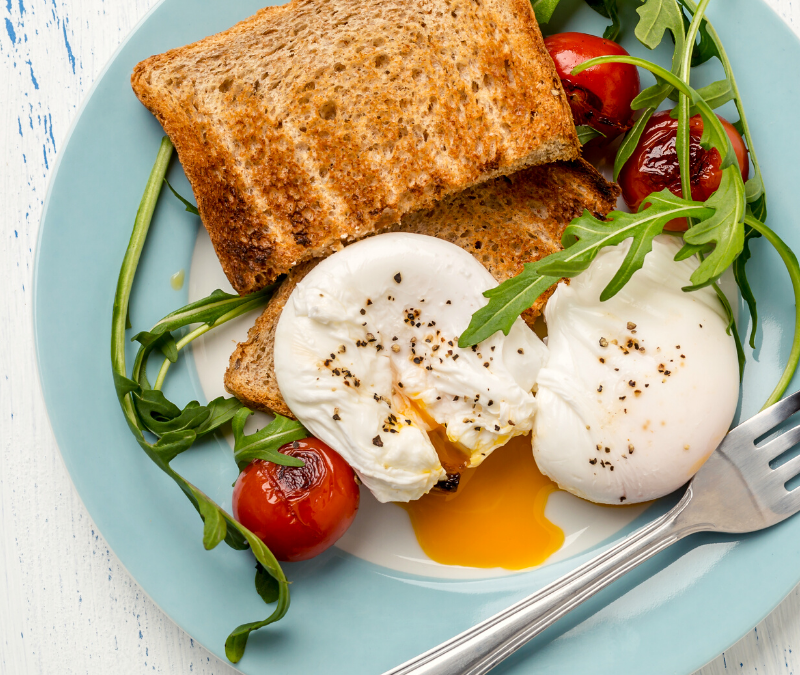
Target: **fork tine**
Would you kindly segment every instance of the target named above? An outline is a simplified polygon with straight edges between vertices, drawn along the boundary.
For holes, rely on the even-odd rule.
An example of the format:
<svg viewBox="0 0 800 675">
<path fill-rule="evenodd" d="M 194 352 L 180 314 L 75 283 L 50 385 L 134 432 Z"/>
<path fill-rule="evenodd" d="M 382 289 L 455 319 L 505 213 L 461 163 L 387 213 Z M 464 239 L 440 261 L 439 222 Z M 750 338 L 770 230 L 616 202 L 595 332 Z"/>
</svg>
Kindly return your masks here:
<svg viewBox="0 0 800 675">
<path fill-rule="evenodd" d="M 800 409 L 800 391 L 798 391 L 766 409 L 735 428 L 732 433 L 750 436 L 754 439 L 767 433 Z"/>
<path fill-rule="evenodd" d="M 762 456 L 767 457 L 769 461 L 776 458 L 800 442 L 800 424 L 786 431 L 759 448 L 758 452 L 763 454 Z"/>
<path fill-rule="evenodd" d="M 779 480 L 784 484 L 791 479 L 800 473 L 800 454 L 775 469 L 774 472 L 774 477 Z"/>
</svg>

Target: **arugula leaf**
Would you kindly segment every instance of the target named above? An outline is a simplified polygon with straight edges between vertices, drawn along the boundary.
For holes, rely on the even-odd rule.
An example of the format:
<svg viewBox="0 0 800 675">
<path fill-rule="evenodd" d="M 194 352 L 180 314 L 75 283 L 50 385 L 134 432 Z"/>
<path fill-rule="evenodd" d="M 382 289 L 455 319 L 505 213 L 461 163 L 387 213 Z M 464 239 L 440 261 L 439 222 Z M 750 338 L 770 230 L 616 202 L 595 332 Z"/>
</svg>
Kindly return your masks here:
<svg viewBox="0 0 800 675">
<path fill-rule="evenodd" d="M 279 586 L 279 593 L 278 604 L 275 610 L 267 619 L 240 625 L 226 638 L 225 649 L 227 658 L 234 663 L 238 662 L 243 655 L 250 633 L 277 621 L 284 616 L 289 606 L 288 584 L 273 555 L 260 539 L 234 521 L 228 523 L 235 525 L 242 533 L 247 540 L 258 562 L 262 564 L 266 571 L 275 578 Z"/>
<path fill-rule="evenodd" d="M 671 67 L 671 72 L 676 75 L 680 73 L 681 61 L 680 57 L 683 51 L 685 43 L 685 32 L 682 12 L 676 0 L 646 0 L 644 4 L 636 10 L 640 17 L 635 32 L 636 37 L 643 45 L 652 50 L 656 48 L 663 40 L 664 36 L 667 31 L 671 33 L 675 46 Z M 636 110 L 650 107 L 656 110 L 672 91 L 674 87 L 656 75 L 656 84 L 645 89 L 632 101 L 632 108 Z"/>
<path fill-rule="evenodd" d="M 121 401 L 128 393 L 141 391 L 140 385 L 136 382 L 114 371 L 113 376 L 115 388 L 118 397 Z"/>
<path fill-rule="evenodd" d="M 160 369 L 155 383 L 152 388 L 160 389 L 171 364 L 175 362 L 179 351 L 194 340 L 210 330 L 222 324 L 263 305 L 269 300 L 280 280 L 256 293 L 241 297 L 236 295 L 229 294 L 217 289 L 210 296 L 189 304 L 171 313 L 159 321 L 151 330 L 139 333 L 131 339 L 141 342 L 142 347 L 137 354 L 133 369 L 133 378 L 145 389 L 151 388 L 146 375 L 147 360 L 154 347 L 160 347 L 166 358 Z M 195 323 L 201 323 L 200 327 L 196 328 L 175 343 L 170 332 Z"/>
<path fill-rule="evenodd" d="M 222 318 L 234 311 L 237 311 L 252 304 L 253 308 L 268 301 L 281 279 L 258 292 L 243 297 L 217 289 L 208 296 L 202 299 L 189 304 L 169 314 L 163 318 L 151 329 L 150 334 L 156 336 L 190 324 L 199 323 L 214 325 Z M 249 311 L 248 307 L 245 311 Z"/>
<path fill-rule="evenodd" d="M 287 443 L 309 437 L 308 431 L 298 422 L 279 415 L 264 428 L 248 436 L 244 434 L 244 426 L 246 419 L 254 412 L 243 407 L 233 416 L 232 427 L 235 439 L 234 450 L 234 458 L 241 472 L 253 459 L 261 459 L 285 466 L 298 467 L 304 466 L 304 462 L 300 459 L 280 453 L 278 449 Z"/>
<path fill-rule="evenodd" d="M 697 90 L 698 95 L 703 98 L 710 108 L 715 109 L 734 99 L 734 93 L 729 79 L 724 79 L 710 84 Z"/>
<path fill-rule="evenodd" d="M 731 305 L 726 296 L 717 284 L 713 282 L 712 287 L 715 291 L 724 309 L 728 323 L 726 327 L 727 334 L 733 336 L 737 353 L 737 358 L 740 376 L 740 382 L 742 381 L 744 373 L 745 361 L 745 356 L 743 348 L 736 324 Z M 702 255 L 699 257 L 702 259 Z"/>
<path fill-rule="evenodd" d="M 150 444 L 145 437 L 145 417 L 151 427 L 159 422 L 171 427 L 193 425 L 180 420 L 186 415 L 193 416 L 195 422 L 203 420 L 195 429 L 207 434 L 232 417 L 241 406 L 240 402 L 220 397 L 205 407 L 193 401 L 181 411 L 157 389 L 150 389 L 145 372 L 146 358 L 156 346 L 163 344 L 165 353 L 174 355 L 195 336 L 211 329 L 212 325 L 204 325 L 175 343 L 169 332 L 191 322 L 194 315 L 188 312 L 178 320 L 157 330 L 137 334 L 141 345 L 136 357 L 131 378 L 127 376 L 126 363 L 125 336 L 131 292 L 138 264 L 173 150 L 171 142 L 165 137 L 162 142 L 139 207 L 128 247 L 120 269 L 111 320 L 111 356 L 114 385 L 125 420 L 137 443 L 154 464 L 172 479 L 189 500 L 204 521 L 203 544 L 209 550 L 224 540 L 232 549 L 243 550 L 249 547 L 262 567 L 277 583 L 277 608 L 267 620 L 238 627 L 226 642 L 226 650 L 234 661 L 241 658 L 249 632 L 278 620 L 284 616 L 289 606 L 288 583 L 277 561 L 263 542 L 236 521 L 195 486 L 187 481 L 170 467 L 170 462 L 178 455 L 191 447 L 199 434 L 192 428 L 158 428 L 159 440 Z M 213 327 L 265 302 L 268 290 L 259 298 L 242 298 L 224 313 L 214 316 L 212 307 Z M 200 313 L 209 310 L 207 299 L 194 304 Z M 158 379 L 166 372 L 164 365 Z"/>
<path fill-rule="evenodd" d="M 763 191 L 762 194 L 753 201 L 748 203 L 748 212 L 762 222 L 766 220 L 767 216 L 767 206 L 766 195 Z M 745 185 L 747 188 L 747 183 Z"/>
<path fill-rule="evenodd" d="M 138 400 L 137 406 L 141 409 L 143 415 L 162 421 L 174 419 L 181 414 L 181 410 L 173 403 L 167 399 L 161 391 L 155 390 L 146 390 L 134 395 Z"/>
<path fill-rule="evenodd" d="M 271 575 L 266 570 L 261 563 L 257 563 L 256 568 L 255 583 L 255 587 L 260 597 L 264 600 L 265 604 L 271 604 L 277 601 L 279 594 L 279 585 L 277 580 Z"/>
<path fill-rule="evenodd" d="M 787 269 L 793 287 L 795 310 L 795 319 L 793 340 L 786 366 L 775 388 L 763 406 L 762 410 L 779 401 L 788 387 L 795 373 L 800 362 L 800 265 L 793 251 L 768 227 L 751 215 L 746 215 L 745 224 L 764 236 L 778 253 Z"/>
<path fill-rule="evenodd" d="M 576 75 L 591 67 L 606 63 L 624 63 L 634 65 L 647 70 L 686 96 L 691 104 L 696 106 L 704 121 L 703 132 L 700 142 L 702 147 L 706 149 L 713 147 L 719 151 L 722 158 L 721 168 L 725 169 L 729 166 L 736 163 L 736 157 L 730 140 L 721 121 L 713 111 L 697 92 L 673 73 L 656 64 L 637 57 L 615 55 L 598 57 L 579 64 L 572 70 L 572 74 Z"/>
<path fill-rule="evenodd" d="M 669 30 L 673 37 L 675 44 L 672 66 L 672 72 L 676 73 L 680 63 L 680 57 L 684 50 L 685 32 L 683 17 L 680 7 L 675 0 L 646 0 L 643 5 L 636 10 L 640 17 L 634 32 L 638 40 L 649 49 L 653 50 L 662 42 L 665 32 Z"/>
<path fill-rule="evenodd" d="M 705 255 L 709 253 L 713 250 L 713 245 L 709 244 L 694 245 L 684 244 L 674 257 L 675 262 L 679 262 L 685 260 L 699 254 Z"/>
<path fill-rule="evenodd" d="M 655 49 L 662 41 L 667 30 L 672 34 L 675 45 L 671 68 L 673 74 L 678 74 L 681 66 L 680 56 L 685 43 L 685 36 L 682 11 L 675 0 L 647 0 L 637 11 L 640 18 L 634 33 L 641 43 L 650 49 Z M 618 150 L 614 165 L 614 179 L 617 179 L 622 168 L 634 152 L 646 125 L 656 110 L 672 91 L 674 87 L 656 75 L 656 84 L 643 90 L 632 102 L 632 107 L 635 111 L 645 107 L 645 111 L 625 137 Z"/>
<path fill-rule="evenodd" d="M 210 550 L 214 548 L 224 539 L 227 532 L 227 528 L 225 520 L 219 508 L 212 502 L 203 495 L 196 493 L 195 496 L 198 502 L 198 509 L 203 520 L 204 524 L 203 545 L 206 550 Z"/>
<path fill-rule="evenodd" d="M 623 167 L 634 153 L 643 133 L 645 128 L 655 111 L 657 106 L 648 108 L 639 118 L 631 129 L 626 135 L 621 143 L 615 158 L 614 167 L 614 181 L 618 180 L 619 175 Z"/>
<path fill-rule="evenodd" d="M 734 261 L 740 253 L 744 244 L 744 219 L 746 208 L 744 186 L 738 166 L 730 166 L 722 172 L 720 187 L 706 202 L 706 206 L 714 209 L 714 214 L 692 227 L 684 234 L 684 241 L 691 245 L 715 244 L 713 251 L 692 274 L 691 280 L 695 288 L 704 286 L 716 280 Z"/>
<path fill-rule="evenodd" d="M 606 136 L 603 133 L 587 125 L 576 125 L 576 130 L 580 144 L 584 145 L 591 140 L 600 136 Z"/>
<path fill-rule="evenodd" d="M 587 4 L 600 15 L 611 20 L 612 24 L 607 27 L 602 36 L 606 39 L 615 41 L 618 39 L 621 29 L 621 25 L 618 13 L 617 3 L 616 0 L 586 0 Z"/>
<path fill-rule="evenodd" d="M 152 447 L 154 451 L 167 466 L 176 456 L 189 449 L 196 439 L 195 433 L 190 430 L 177 430 L 165 433 Z"/>
<path fill-rule="evenodd" d="M 223 397 L 219 397 L 209 402 L 206 408 L 209 412 L 209 416 L 195 429 L 198 437 L 205 435 L 214 431 L 224 424 L 231 420 L 234 416 L 243 406 L 239 400 L 233 397 L 227 398 Z"/>
<path fill-rule="evenodd" d="M 764 193 L 764 185 L 760 173 L 747 181 L 745 185 L 746 191 L 747 201 L 752 203 L 758 200 Z"/>
<path fill-rule="evenodd" d="M 184 205 L 186 211 L 195 215 L 200 215 L 198 210 L 196 206 L 192 204 L 178 193 L 169 182 L 165 176 L 164 182 L 171 191 L 175 197 L 177 197 Z"/>
<path fill-rule="evenodd" d="M 530 0 L 538 23 L 548 23 L 552 17 L 553 13 L 561 0 Z"/>
<path fill-rule="evenodd" d="M 716 109 L 734 99 L 734 93 L 729 80 L 725 79 L 710 84 L 697 90 L 697 94 L 704 99 L 711 109 Z M 673 92 L 671 92 L 669 98 L 674 101 L 678 101 L 678 96 Z"/>
<path fill-rule="evenodd" d="M 754 169 L 754 174 L 751 180 L 755 182 L 748 190 L 747 200 L 751 207 L 754 217 L 763 224 L 767 214 L 767 200 L 764 191 L 762 174 L 742 101 L 730 61 L 720 39 L 709 20 L 703 19 L 700 29 L 702 45 L 704 33 L 714 43 L 715 54 L 720 61 L 731 87 L 735 104 L 740 117 L 733 125 L 737 130 L 744 137 Z M 688 10 L 693 16 L 698 9 L 698 5 L 691 0 L 680 0 L 682 6 Z"/>
<path fill-rule="evenodd" d="M 164 335 L 164 339 L 159 345 L 159 349 L 167 360 L 168 359 L 172 363 L 176 363 L 178 358 L 178 351 L 176 341 L 170 332 L 166 332 Z"/>
<path fill-rule="evenodd" d="M 176 362 L 178 349 L 172 334 L 168 331 L 159 332 L 141 331 L 132 337 L 131 341 L 139 342 L 141 346 L 135 360 L 132 376 L 144 390 L 152 388 L 147 378 L 146 369 L 148 357 L 155 349 L 159 349 L 169 361 Z"/>
<path fill-rule="evenodd" d="M 160 390 L 151 389 L 143 391 L 141 395 L 134 394 L 134 400 L 136 408 L 142 422 L 148 430 L 159 436 L 171 432 L 194 429 L 204 423 L 210 417 L 210 411 L 196 401 L 192 401 L 182 410 L 166 399 Z M 165 408 L 169 409 L 172 414 L 165 414 Z"/>
<path fill-rule="evenodd" d="M 709 25 L 708 20 L 704 18 L 699 28 L 699 41 L 693 47 L 691 62 L 691 67 L 696 67 L 708 61 L 712 58 L 720 56 L 718 47 L 716 43 L 709 33 Z M 693 15 L 696 10 L 683 0 L 678 0 L 684 9 L 689 11 Z M 687 29 L 691 20 L 684 14 L 684 21 Z"/>
<path fill-rule="evenodd" d="M 662 232 L 665 225 L 675 218 L 690 217 L 708 218 L 713 212 L 701 203 L 680 199 L 667 190 L 650 195 L 636 214 L 614 211 L 609 214 L 607 221 L 601 221 L 586 211 L 565 229 L 562 239 L 565 248 L 534 263 L 527 263 L 522 273 L 485 292 L 490 302 L 474 314 L 469 326 L 458 341 L 461 348 L 478 344 L 499 330 L 507 335 L 517 317 L 535 302 L 538 297 L 562 277 L 572 277 L 587 269 L 602 248 L 616 245 L 627 239 L 633 239 L 630 249 L 620 269 L 602 293 L 599 299 L 606 300 L 616 294 L 642 265 L 646 254 L 651 250 L 653 238 Z"/>
<path fill-rule="evenodd" d="M 655 111 L 668 96 L 672 95 L 673 87 L 656 77 L 657 81 L 656 84 L 650 86 L 641 91 L 632 101 L 631 106 L 632 110 L 639 110 L 645 108 L 650 109 L 651 114 Z"/>
<path fill-rule="evenodd" d="M 733 274 L 742 297 L 748 307 L 751 319 L 752 325 L 749 342 L 750 347 L 754 349 L 757 330 L 758 315 L 757 308 L 757 303 L 748 279 L 746 272 L 746 264 L 751 257 L 750 242 L 753 239 L 759 238 L 763 236 L 750 226 L 748 224 L 745 228 L 745 233 L 742 251 L 733 264 Z"/>
</svg>

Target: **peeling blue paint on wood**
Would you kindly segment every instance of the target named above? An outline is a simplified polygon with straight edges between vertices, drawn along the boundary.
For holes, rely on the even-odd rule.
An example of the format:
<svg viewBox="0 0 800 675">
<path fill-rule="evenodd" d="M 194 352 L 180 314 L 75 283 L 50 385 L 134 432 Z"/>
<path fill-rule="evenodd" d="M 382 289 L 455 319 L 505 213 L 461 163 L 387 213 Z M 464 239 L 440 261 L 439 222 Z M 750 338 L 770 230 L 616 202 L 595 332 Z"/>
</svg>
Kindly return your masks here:
<svg viewBox="0 0 800 675">
<path fill-rule="evenodd" d="M 30 69 L 30 77 L 35 89 L 37 90 L 39 89 L 39 85 L 37 80 L 34 74 L 33 68 L 31 60 L 27 60 L 26 62 Z"/>
<path fill-rule="evenodd" d="M 16 34 L 12 22 L 6 17 L 5 24 L 7 33 L 12 43 L 12 45 L 16 43 Z"/>
<path fill-rule="evenodd" d="M 69 61 L 71 65 L 73 74 L 75 73 L 75 68 L 76 64 L 75 60 L 69 40 L 67 35 L 66 24 L 66 19 L 62 25 L 63 30 L 63 34 L 68 56 Z"/>
</svg>

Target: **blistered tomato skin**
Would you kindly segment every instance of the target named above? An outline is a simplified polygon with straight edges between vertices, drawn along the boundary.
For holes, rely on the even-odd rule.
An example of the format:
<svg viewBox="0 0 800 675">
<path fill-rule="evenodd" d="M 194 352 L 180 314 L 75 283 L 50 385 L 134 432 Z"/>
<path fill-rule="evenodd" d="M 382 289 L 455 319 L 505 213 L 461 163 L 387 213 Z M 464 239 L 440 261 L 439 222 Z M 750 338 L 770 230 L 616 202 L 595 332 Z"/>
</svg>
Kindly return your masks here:
<svg viewBox="0 0 800 675">
<path fill-rule="evenodd" d="M 233 491 L 233 514 L 237 520 L 264 541 L 278 560 L 290 562 L 306 560 L 318 555 L 335 543 L 346 531 L 355 517 L 359 503 L 359 491 L 353 470 L 336 452 L 316 438 L 309 438 L 282 446 L 280 452 L 304 460 L 305 467 L 287 467 L 260 460 L 252 461 L 239 476 Z"/>
<path fill-rule="evenodd" d="M 682 196 L 681 180 L 676 145 L 678 121 L 670 117 L 670 111 L 655 113 L 648 123 L 633 154 L 620 172 L 619 182 L 625 202 L 633 211 L 637 211 L 645 198 L 652 193 L 668 188 L 675 195 Z M 715 149 L 705 150 L 700 145 L 704 125 L 700 114 L 690 118 L 690 138 L 691 198 L 697 201 L 706 201 L 718 188 L 722 177 L 720 153 Z M 733 126 L 725 118 L 719 117 L 733 146 L 744 180 L 749 176 L 749 166 L 746 147 L 742 138 Z M 666 229 L 674 231 L 686 230 L 686 219 L 677 219 L 667 225 Z"/>
<path fill-rule="evenodd" d="M 640 82 L 637 67 L 628 64 L 610 63 L 592 67 L 577 75 L 572 75 L 571 71 L 577 66 L 593 58 L 610 55 L 628 55 L 627 51 L 615 42 L 587 34 L 571 32 L 552 35 L 545 39 L 545 45 L 556 66 L 557 72 L 567 95 L 576 125 L 588 125 L 603 133 L 609 140 L 625 132 L 632 126 L 632 114 L 631 103 L 640 91 Z"/>
</svg>

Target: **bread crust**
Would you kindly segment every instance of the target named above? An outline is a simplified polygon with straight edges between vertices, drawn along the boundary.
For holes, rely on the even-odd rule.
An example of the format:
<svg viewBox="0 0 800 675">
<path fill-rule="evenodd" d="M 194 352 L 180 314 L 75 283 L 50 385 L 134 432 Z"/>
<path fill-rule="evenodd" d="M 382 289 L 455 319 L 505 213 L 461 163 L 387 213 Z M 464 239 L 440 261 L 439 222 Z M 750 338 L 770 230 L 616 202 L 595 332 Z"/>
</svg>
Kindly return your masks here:
<svg viewBox="0 0 800 675">
<path fill-rule="evenodd" d="M 330 254 L 344 244 L 399 222 L 403 216 L 483 181 L 532 165 L 578 157 L 579 146 L 567 100 L 527 0 L 358 0 L 294 0 L 286 5 L 266 8 L 224 32 L 147 59 L 135 67 L 131 81 L 137 97 L 157 117 L 172 140 L 194 191 L 201 217 L 232 286 L 241 294 L 258 290 L 303 261 Z"/>
<path fill-rule="evenodd" d="M 601 218 L 614 208 L 620 192 L 618 186 L 608 182 L 587 162 L 579 160 L 527 169 L 511 176 L 494 179 L 439 202 L 432 209 L 407 215 L 399 224 L 388 227 L 383 231 L 403 231 L 435 236 L 460 246 L 469 252 L 489 270 L 499 283 L 522 271 L 525 263 L 532 262 L 561 249 L 561 236 L 568 223 L 586 210 Z M 248 334 L 247 340 L 236 347 L 225 375 L 225 388 L 251 408 L 292 416 L 280 393 L 274 373 L 273 348 L 275 332 L 280 315 L 295 286 L 320 261 L 316 259 L 300 265 L 289 274 Z M 554 289 L 550 289 L 522 317 L 532 327 Z"/>
</svg>

